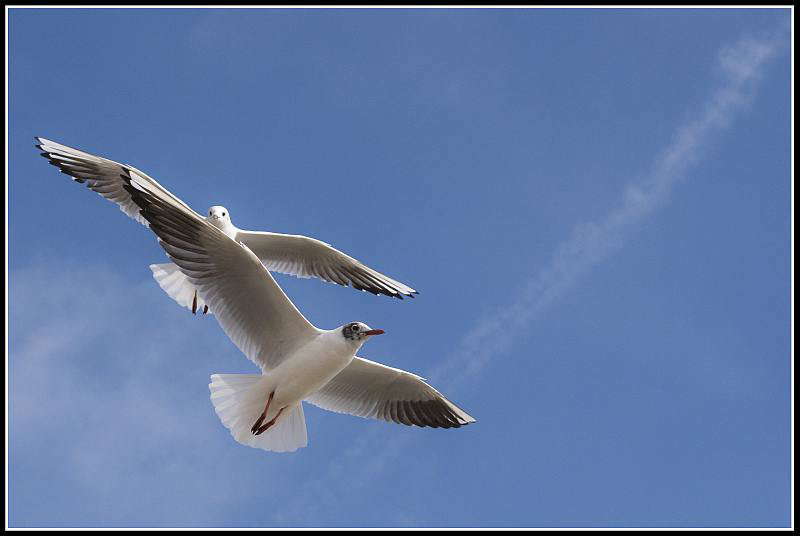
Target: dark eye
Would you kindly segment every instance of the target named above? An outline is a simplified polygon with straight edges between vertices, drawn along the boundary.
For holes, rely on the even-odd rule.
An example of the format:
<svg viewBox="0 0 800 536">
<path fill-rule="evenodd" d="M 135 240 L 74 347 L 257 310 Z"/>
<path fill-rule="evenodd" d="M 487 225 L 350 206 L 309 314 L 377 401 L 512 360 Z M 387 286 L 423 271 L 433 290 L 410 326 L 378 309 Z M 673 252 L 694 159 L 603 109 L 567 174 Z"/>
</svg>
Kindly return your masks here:
<svg viewBox="0 0 800 536">
<path fill-rule="evenodd" d="M 359 325 L 355 324 L 351 327 L 352 331 L 359 331 Z"/>
<path fill-rule="evenodd" d="M 223 211 L 222 216 L 225 217 L 226 215 L 225 211 L 224 213 Z"/>
</svg>

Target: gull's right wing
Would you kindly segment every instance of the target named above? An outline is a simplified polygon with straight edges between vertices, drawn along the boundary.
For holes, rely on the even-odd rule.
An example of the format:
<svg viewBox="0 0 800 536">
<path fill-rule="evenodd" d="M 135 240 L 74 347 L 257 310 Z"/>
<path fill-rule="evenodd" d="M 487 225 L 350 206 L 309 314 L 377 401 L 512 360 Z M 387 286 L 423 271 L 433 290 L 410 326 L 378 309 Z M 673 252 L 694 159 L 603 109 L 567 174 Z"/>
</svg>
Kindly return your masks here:
<svg viewBox="0 0 800 536">
<path fill-rule="evenodd" d="M 199 217 L 191 208 L 149 176 L 133 167 L 81 151 L 40 137 L 36 137 L 41 154 L 51 163 L 78 183 L 82 183 L 105 198 L 117 204 L 122 211 L 130 217 L 146 226 L 147 222 L 141 215 L 138 208 L 124 187 L 126 177 L 148 185 L 164 201 L 194 213 Z"/>
</svg>

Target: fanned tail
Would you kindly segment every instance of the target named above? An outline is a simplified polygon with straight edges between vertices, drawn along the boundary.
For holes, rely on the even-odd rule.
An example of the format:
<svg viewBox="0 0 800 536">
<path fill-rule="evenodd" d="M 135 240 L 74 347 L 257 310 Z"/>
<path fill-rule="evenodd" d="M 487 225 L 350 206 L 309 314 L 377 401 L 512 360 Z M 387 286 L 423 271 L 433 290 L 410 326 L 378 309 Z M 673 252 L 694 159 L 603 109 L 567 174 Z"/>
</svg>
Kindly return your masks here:
<svg viewBox="0 0 800 536">
<path fill-rule="evenodd" d="M 219 418 L 237 442 L 252 447 L 274 452 L 291 452 L 307 445 L 307 434 L 303 411 L 302 402 L 284 410 L 275 425 L 259 435 L 254 435 L 251 428 L 262 412 L 270 390 L 269 382 L 265 381 L 265 376 L 257 374 L 242 375 L 230 374 L 213 374 L 209 385 L 212 403 Z M 270 416 L 274 415 L 277 408 L 270 411 Z"/>
<path fill-rule="evenodd" d="M 189 309 L 194 313 L 210 313 L 204 300 L 200 297 L 195 288 L 187 278 L 174 263 L 151 264 L 150 266 L 154 278 L 165 293 L 175 300 L 180 305 Z"/>
</svg>

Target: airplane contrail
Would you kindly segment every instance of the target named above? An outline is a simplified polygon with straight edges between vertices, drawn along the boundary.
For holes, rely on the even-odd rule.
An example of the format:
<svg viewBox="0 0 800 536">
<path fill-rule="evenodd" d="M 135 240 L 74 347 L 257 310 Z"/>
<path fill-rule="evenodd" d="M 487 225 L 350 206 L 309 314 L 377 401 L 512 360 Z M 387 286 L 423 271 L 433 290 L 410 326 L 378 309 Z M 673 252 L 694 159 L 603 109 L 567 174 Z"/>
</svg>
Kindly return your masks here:
<svg viewBox="0 0 800 536">
<path fill-rule="evenodd" d="M 511 348 L 516 341 L 512 336 L 496 337 L 497 330 L 502 326 L 505 333 L 519 332 L 558 299 L 584 279 L 593 268 L 607 259 L 624 245 L 626 238 L 667 201 L 674 187 L 687 176 L 687 171 L 704 156 L 703 150 L 714 139 L 714 135 L 729 128 L 737 113 L 743 110 L 753 99 L 758 81 L 762 78 L 766 63 L 781 49 L 784 34 L 779 32 L 767 39 L 746 38 L 720 52 L 718 65 L 722 80 L 696 116 L 679 127 L 665 148 L 655 159 L 648 173 L 625 188 L 617 202 L 603 218 L 576 226 L 568 237 L 556 249 L 547 265 L 536 271 L 523 285 L 515 301 L 487 313 L 461 340 L 455 352 L 424 376 L 451 396 L 478 377 L 481 371 L 497 357 Z M 335 504 L 339 497 L 331 483 L 347 482 L 350 497 L 384 470 L 388 462 L 418 437 L 407 433 L 375 448 L 380 431 L 374 428 L 352 442 L 349 448 L 329 462 L 327 471 L 307 485 L 296 503 L 287 505 L 275 518 L 280 522 L 285 522 L 323 504 Z"/>
</svg>

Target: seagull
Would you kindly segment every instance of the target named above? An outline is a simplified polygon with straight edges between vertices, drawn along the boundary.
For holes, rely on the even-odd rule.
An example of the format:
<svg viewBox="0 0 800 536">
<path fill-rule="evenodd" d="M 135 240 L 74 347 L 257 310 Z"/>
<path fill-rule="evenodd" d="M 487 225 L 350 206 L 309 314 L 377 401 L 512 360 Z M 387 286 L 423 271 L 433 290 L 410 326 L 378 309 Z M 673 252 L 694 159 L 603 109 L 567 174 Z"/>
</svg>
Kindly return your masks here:
<svg viewBox="0 0 800 536">
<path fill-rule="evenodd" d="M 117 204 L 125 214 L 142 224 L 148 225 L 124 187 L 124 180 L 128 177 L 142 183 L 146 183 L 166 201 L 191 212 L 219 229 L 229 237 L 246 245 L 269 270 L 304 278 L 313 277 L 377 295 L 381 294 L 401 299 L 405 296 L 413 298 L 418 292 L 412 288 L 376 271 L 322 241 L 305 236 L 238 229 L 233 223 L 229 210 L 222 206 L 210 206 L 207 217 L 203 217 L 145 173 L 131 166 L 87 153 L 40 137 L 35 137 L 42 155 L 76 182 L 84 184 L 105 198 Z M 209 308 L 197 291 L 174 263 L 150 264 L 154 278 L 165 292 L 179 304 L 196 313 L 199 309 L 208 314 Z"/>
<path fill-rule="evenodd" d="M 200 216 L 149 181 L 131 173 L 122 173 L 122 186 L 132 204 L 138 208 L 136 215 L 147 221 L 167 255 L 214 312 L 219 325 L 235 345 L 261 369 L 261 374 L 213 374 L 209 385 L 211 401 L 221 421 L 237 442 L 251 447 L 278 452 L 294 451 L 307 445 L 307 434 L 303 410 L 303 400 L 329 411 L 423 427 L 456 428 L 474 422 L 474 418 L 451 402 L 419 376 L 357 356 L 362 345 L 371 338 L 385 332 L 360 322 L 350 322 L 331 330 L 318 329 L 305 318 L 278 285 L 268 270 L 247 244 L 234 239 L 220 227 Z"/>
</svg>

